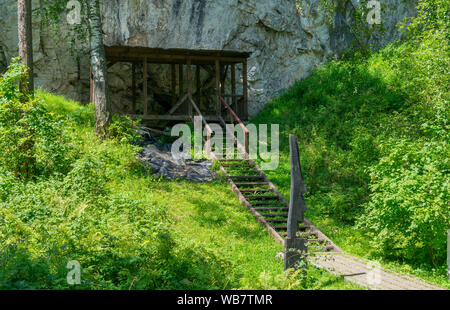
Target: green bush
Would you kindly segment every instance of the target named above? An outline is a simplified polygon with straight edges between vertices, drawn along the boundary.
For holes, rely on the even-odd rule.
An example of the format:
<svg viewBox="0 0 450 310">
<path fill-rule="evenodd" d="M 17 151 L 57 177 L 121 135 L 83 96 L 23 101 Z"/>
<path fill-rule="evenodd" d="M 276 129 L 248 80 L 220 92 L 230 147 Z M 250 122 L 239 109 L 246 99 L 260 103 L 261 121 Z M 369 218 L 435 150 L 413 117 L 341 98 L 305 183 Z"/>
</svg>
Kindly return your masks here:
<svg viewBox="0 0 450 310">
<path fill-rule="evenodd" d="M 308 189 L 307 199 L 309 208 L 307 216 L 331 225 L 351 226 L 350 231 L 357 230 L 370 241 L 371 247 L 366 253 L 420 265 L 444 266 L 446 230 L 450 228 L 449 212 L 449 117 L 450 53 L 448 41 L 448 28 L 426 26 L 427 31 L 421 31 L 419 39 L 415 38 L 402 43 L 394 43 L 367 58 L 356 56 L 349 60 L 335 60 L 315 70 L 308 79 L 299 82 L 275 100 L 253 121 L 257 123 L 280 123 L 282 161 L 279 170 L 268 174 L 287 196 L 289 189 L 289 177 L 281 177 L 289 174 L 289 154 L 288 135 L 293 132 L 299 140 L 302 166 Z M 332 233 L 336 227 L 319 227 Z"/>
<path fill-rule="evenodd" d="M 129 143 L 135 143 L 141 140 L 143 138 L 137 134 L 136 129 L 139 125 L 139 121 L 132 121 L 129 117 L 120 115 L 114 115 L 112 122 L 109 128 L 109 134 L 111 138 L 115 139 L 120 142 Z"/>
<path fill-rule="evenodd" d="M 450 225 L 450 215 L 448 203 L 450 199 L 450 187 L 448 175 L 449 169 L 449 147 L 447 141 L 417 141 L 412 143 L 408 141 L 392 141 L 386 145 L 386 156 L 382 157 L 378 163 L 370 169 L 372 180 L 370 187 L 372 192 L 370 201 L 367 205 L 365 214 L 360 220 L 360 227 L 368 231 L 373 246 L 387 257 L 394 258 L 402 258 L 412 261 L 433 263 L 436 267 L 444 264 L 446 256 L 446 232 Z"/>
<path fill-rule="evenodd" d="M 1 81 L 1 109 L 0 122 L 1 148 L 6 151 L 0 155 L 0 283 L 0 289 L 71 289 L 66 280 L 68 262 L 75 259 L 81 263 L 82 269 L 80 289 L 180 289 L 185 288 L 200 289 L 223 288 L 229 285 L 231 263 L 201 243 L 175 239 L 172 226 L 173 220 L 166 207 L 162 207 L 153 196 L 143 197 L 128 190 L 110 185 L 126 182 L 145 187 L 149 194 L 159 182 L 153 182 L 140 170 L 136 156 L 136 147 L 128 143 L 135 141 L 134 124 L 128 119 L 116 119 L 112 126 L 110 139 L 100 140 L 94 135 L 92 105 L 87 106 L 37 90 L 34 98 L 22 97 L 17 84 L 23 77 L 23 67 L 14 62 Z M 28 174 L 23 174 L 20 165 L 26 155 L 33 159 L 33 167 Z M 27 154 L 16 144 L 24 137 L 34 142 Z"/>
<path fill-rule="evenodd" d="M 24 179 L 39 176 L 48 176 L 54 173 L 62 173 L 67 171 L 70 149 L 65 136 L 61 119 L 56 117 L 45 108 L 38 97 L 24 96 L 19 89 L 19 84 L 27 80 L 24 68 L 15 58 L 8 70 L 0 79 L 0 147 L 2 151 L 0 155 L 0 165 L 5 169 Z"/>
</svg>

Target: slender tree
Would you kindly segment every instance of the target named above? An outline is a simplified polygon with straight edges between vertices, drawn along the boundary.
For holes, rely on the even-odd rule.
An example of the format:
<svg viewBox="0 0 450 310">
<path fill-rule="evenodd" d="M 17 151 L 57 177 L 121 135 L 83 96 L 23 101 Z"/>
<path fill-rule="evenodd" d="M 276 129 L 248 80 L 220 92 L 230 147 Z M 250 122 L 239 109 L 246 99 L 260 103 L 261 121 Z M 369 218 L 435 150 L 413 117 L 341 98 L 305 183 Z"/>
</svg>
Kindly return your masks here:
<svg viewBox="0 0 450 310">
<path fill-rule="evenodd" d="M 27 66 L 28 74 L 28 83 L 21 84 L 21 88 L 24 93 L 30 93 L 34 90 L 33 71 L 33 59 L 32 36 L 32 7 L 31 0 L 18 0 L 18 27 L 19 49 L 19 55 L 23 64 Z"/>
<path fill-rule="evenodd" d="M 106 137 L 108 134 L 108 129 L 112 119 L 112 115 L 108 84 L 107 70 L 105 52 L 103 42 L 103 36 L 100 9 L 100 0 L 42 0 L 42 5 L 40 11 L 44 21 L 49 25 L 68 22 L 71 26 L 70 31 L 64 34 L 66 39 L 69 39 L 72 44 L 71 52 L 76 51 L 86 55 L 85 51 L 89 49 L 91 66 L 93 74 L 93 82 L 94 86 L 93 101 L 95 108 L 95 131 L 101 137 Z M 60 19 L 64 12 L 69 13 L 66 18 Z M 85 43 L 89 43 L 87 47 Z M 60 30 L 56 27 L 57 31 Z"/>
<path fill-rule="evenodd" d="M 94 94 L 93 99 L 95 107 L 95 129 L 97 134 L 102 137 L 106 136 L 108 132 L 108 128 L 111 122 L 112 113 L 108 86 L 106 58 L 103 41 L 102 25 L 101 21 L 99 0 L 88 0 L 89 29 L 90 51 L 91 66 L 93 72 L 94 88 Z"/>
</svg>

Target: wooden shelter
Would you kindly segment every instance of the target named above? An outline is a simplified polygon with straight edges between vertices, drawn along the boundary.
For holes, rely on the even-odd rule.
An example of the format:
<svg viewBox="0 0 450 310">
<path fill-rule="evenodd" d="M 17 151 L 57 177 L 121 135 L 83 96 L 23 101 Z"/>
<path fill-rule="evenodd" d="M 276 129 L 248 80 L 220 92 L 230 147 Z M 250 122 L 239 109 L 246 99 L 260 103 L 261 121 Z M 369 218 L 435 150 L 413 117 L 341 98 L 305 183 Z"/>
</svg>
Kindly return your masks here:
<svg viewBox="0 0 450 310">
<path fill-rule="evenodd" d="M 126 115 L 144 120 L 189 121 L 193 118 L 193 102 L 195 107 L 206 106 L 210 107 L 205 111 L 200 111 L 208 121 L 219 121 L 221 117 L 227 118 L 229 107 L 243 120 L 248 120 L 248 93 L 247 70 L 247 60 L 251 53 L 244 52 L 209 50 L 167 49 L 139 47 L 111 46 L 105 48 L 106 57 L 108 64 L 108 68 L 118 62 L 127 62 L 132 64 L 131 76 L 132 100 L 131 106 L 127 110 L 118 112 Z M 152 64 L 166 64 L 170 66 L 170 75 L 171 85 L 170 89 L 171 107 L 163 114 L 155 115 L 149 113 L 149 108 L 153 102 L 149 102 L 148 95 L 148 67 Z M 212 86 L 215 90 L 215 98 L 209 98 L 214 102 L 208 102 L 208 105 L 202 105 L 202 94 L 203 90 Z M 137 112 L 137 83 L 139 78 L 142 79 L 142 86 L 141 99 L 143 103 L 141 114 Z M 242 93 L 237 95 L 236 73 L 239 68 L 242 73 Z M 200 76 L 203 69 L 208 76 L 208 85 L 202 85 Z M 142 76 L 137 76 L 136 66 L 142 65 Z M 91 77 L 91 94 L 92 90 L 92 75 Z"/>
</svg>

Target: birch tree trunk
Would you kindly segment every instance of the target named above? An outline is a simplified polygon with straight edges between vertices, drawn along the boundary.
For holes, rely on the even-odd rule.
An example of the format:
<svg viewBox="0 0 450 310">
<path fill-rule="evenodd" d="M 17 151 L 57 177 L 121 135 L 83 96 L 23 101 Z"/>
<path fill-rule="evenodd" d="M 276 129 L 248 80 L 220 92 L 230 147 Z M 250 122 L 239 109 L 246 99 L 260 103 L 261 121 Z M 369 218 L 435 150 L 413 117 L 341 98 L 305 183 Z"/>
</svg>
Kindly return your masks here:
<svg viewBox="0 0 450 310">
<path fill-rule="evenodd" d="M 30 93 L 34 90 L 33 71 L 33 59 L 32 36 L 32 7 L 31 0 L 18 0 L 18 28 L 19 50 L 19 55 L 21 58 L 21 63 L 28 67 L 28 74 L 29 80 L 28 84 L 22 84 L 20 85 L 22 92 L 26 93 Z"/>
<path fill-rule="evenodd" d="M 112 113 L 107 80 L 107 69 L 105 53 L 103 42 L 102 26 L 101 21 L 99 0 L 88 0 L 89 10 L 89 22 L 91 57 L 91 65 L 93 73 L 93 81 L 94 87 L 93 94 L 93 98 L 95 109 L 95 132 L 101 137 L 107 136 L 108 132 L 108 128 L 111 122 Z"/>
</svg>

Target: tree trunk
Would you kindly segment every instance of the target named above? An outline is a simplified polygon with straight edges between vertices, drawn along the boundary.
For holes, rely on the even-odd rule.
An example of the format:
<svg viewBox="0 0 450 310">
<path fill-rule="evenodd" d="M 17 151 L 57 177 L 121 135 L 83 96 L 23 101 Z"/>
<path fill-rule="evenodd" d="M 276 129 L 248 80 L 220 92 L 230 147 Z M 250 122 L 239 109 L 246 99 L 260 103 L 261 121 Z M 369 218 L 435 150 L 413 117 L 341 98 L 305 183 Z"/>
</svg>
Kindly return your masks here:
<svg viewBox="0 0 450 310">
<path fill-rule="evenodd" d="M 28 77 L 29 79 L 28 84 L 22 84 L 20 85 L 22 93 L 30 93 L 34 90 L 33 71 L 33 59 L 32 36 L 32 7 L 31 0 L 18 0 L 18 28 L 19 50 L 19 55 L 21 58 L 21 62 L 28 67 Z"/>
<path fill-rule="evenodd" d="M 95 132 L 101 137 L 105 137 L 108 132 L 108 128 L 111 122 L 112 113 L 107 80 L 107 70 L 105 52 L 103 43 L 103 39 L 99 0 L 89 0 L 89 15 L 90 37 L 91 59 L 91 66 L 93 73 L 93 82 L 94 86 L 93 95 L 93 101 L 95 108 Z"/>
</svg>

